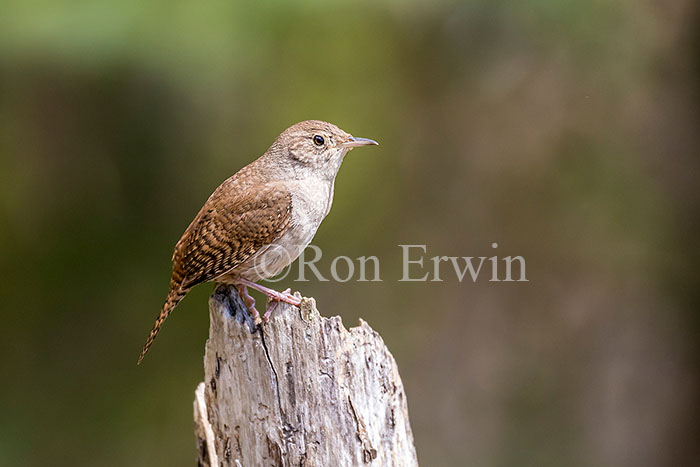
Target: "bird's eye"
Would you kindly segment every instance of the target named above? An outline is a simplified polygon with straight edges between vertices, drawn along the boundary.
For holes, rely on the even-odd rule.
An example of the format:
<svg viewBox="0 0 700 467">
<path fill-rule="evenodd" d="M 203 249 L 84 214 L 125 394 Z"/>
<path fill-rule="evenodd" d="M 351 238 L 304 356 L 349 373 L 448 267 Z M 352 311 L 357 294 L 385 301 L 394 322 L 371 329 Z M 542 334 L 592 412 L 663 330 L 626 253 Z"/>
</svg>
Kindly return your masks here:
<svg viewBox="0 0 700 467">
<path fill-rule="evenodd" d="M 318 146 L 322 146 L 323 145 L 325 141 L 323 137 L 319 135 L 314 135 L 313 138 L 314 144 Z"/>
</svg>

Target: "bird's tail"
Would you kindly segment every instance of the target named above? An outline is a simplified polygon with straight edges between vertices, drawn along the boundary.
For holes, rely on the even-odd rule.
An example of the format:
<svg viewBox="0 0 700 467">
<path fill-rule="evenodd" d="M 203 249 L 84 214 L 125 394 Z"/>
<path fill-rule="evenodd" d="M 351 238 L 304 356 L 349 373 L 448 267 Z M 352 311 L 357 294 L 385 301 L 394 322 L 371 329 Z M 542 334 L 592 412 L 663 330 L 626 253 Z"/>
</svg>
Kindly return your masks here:
<svg viewBox="0 0 700 467">
<path fill-rule="evenodd" d="M 139 356 L 137 364 L 140 364 L 154 341 L 164 322 L 169 315 L 177 305 L 184 297 L 187 293 L 189 289 L 184 290 L 179 286 L 171 283 L 171 288 L 169 293 L 158 317 L 154 324 Z"/>
</svg>

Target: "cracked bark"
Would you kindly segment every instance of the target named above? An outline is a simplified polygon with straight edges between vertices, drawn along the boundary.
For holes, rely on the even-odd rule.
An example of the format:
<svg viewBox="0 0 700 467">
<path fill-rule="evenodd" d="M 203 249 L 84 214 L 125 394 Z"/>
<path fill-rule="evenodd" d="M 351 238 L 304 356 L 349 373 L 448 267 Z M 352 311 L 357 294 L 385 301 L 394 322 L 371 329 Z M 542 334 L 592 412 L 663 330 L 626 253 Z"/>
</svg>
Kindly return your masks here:
<svg viewBox="0 0 700 467">
<path fill-rule="evenodd" d="M 346 331 L 339 317 L 324 318 L 319 315 L 313 299 L 303 299 L 301 309 L 281 303 L 273 313 L 271 320 L 261 329 L 256 329 L 235 287 L 218 286 L 210 299 L 210 334 L 204 358 L 205 378 L 195 392 L 194 412 L 199 466 L 350 466 L 359 465 L 394 466 L 416 466 L 417 462 L 408 416 L 406 398 L 396 364 L 380 336 L 361 320 L 359 326 Z"/>
</svg>

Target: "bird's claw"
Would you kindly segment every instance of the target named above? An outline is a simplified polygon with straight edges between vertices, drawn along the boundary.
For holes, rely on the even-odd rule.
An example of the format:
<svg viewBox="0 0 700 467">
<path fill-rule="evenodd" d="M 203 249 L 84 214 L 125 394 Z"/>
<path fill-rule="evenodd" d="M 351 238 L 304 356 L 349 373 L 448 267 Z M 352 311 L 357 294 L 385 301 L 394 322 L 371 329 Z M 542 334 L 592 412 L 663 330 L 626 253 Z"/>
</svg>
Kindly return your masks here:
<svg viewBox="0 0 700 467">
<path fill-rule="evenodd" d="M 298 297 L 291 293 L 291 289 L 288 288 L 282 292 L 277 292 L 275 296 L 270 296 L 271 300 L 278 302 L 280 301 L 296 306 L 300 306 L 301 302 L 301 298 Z"/>
<path fill-rule="evenodd" d="M 288 288 L 281 292 L 277 292 L 274 296 L 269 296 L 271 302 L 268 306 L 266 311 L 261 320 L 265 323 L 269 322 L 269 317 L 280 302 L 283 302 L 291 304 L 295 306 L 299 306 L 301 302 L 301 299 L 292 294 L 290 288 Z"/>
</svg>

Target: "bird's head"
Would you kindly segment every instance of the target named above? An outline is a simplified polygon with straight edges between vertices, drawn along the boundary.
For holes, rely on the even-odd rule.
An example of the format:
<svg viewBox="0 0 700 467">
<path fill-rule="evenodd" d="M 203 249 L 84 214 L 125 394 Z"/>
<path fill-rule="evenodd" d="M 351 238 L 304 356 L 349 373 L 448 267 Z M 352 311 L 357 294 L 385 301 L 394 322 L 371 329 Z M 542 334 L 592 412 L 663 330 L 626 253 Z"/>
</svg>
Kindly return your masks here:
<svg viewBox="0 0 700 467">
<path fill-rule="evenodd" d="M 293 125 L 280 134 L 274 145 L 277 153 L 290 160 L 292 165 L 304 171 L 312 171 L 333 178 L 337 173 L 346 153 L 356 147 L 379 144 L 375 141 L 367 138 L 354 137 L 333 124 L 316 120 L 308 120 Z"/>
</svg>

